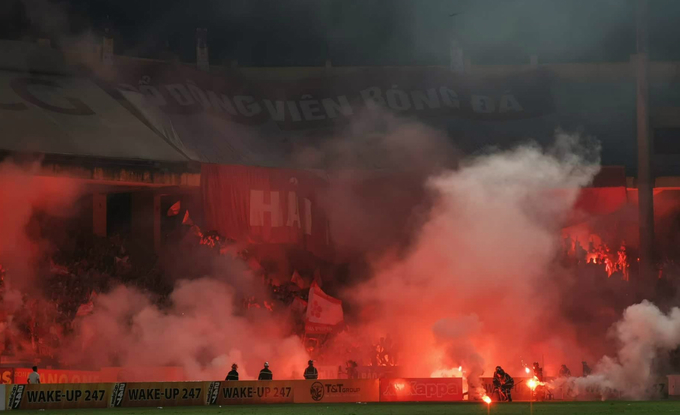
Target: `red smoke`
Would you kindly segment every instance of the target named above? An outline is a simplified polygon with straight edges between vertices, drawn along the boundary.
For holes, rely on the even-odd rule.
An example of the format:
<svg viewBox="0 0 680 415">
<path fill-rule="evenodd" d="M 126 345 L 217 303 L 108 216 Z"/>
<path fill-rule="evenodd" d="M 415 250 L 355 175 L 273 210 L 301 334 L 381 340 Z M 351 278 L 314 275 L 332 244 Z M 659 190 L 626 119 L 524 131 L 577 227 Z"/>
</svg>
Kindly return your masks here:
<svg viewBox="0 0 680 415">
<path fill-rule="evenodd" d="M 0 262 L 7 271 L 8 279 L 7 283 L 11 288 L 25 291 L 33 287 L 38 259 L 41 259 L 41 254 L 53 248 L 44 239 L 39 226 L 30 226 L 34 215 L 39 212 L 58 217 L 68 217 L 73 215 L 73 206 L 79 191 L 80 186 L 74 180 L 39 176 L 39 162 L 28 165 L 20 165 L 9 162 L 0 164 L 0 221 Z"/>
</svg>

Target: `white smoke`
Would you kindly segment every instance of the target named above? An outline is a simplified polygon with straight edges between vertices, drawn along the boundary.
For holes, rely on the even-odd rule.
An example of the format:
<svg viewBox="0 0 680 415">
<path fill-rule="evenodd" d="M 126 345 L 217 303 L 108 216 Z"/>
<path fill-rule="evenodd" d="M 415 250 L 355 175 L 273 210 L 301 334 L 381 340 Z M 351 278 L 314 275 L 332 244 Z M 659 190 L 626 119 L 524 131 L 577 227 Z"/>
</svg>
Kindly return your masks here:
<svg viewBox="0 0 680 415">
<path fill-rule="evenodd" d="M 287 335 L 286 315 L 273 314 L 263 309 L 243 310 L 236 300 L 234 288 L 225 282 L 210 278 L 189 281 L 179 281 L 170 298 L 172 304 L 169 309 L 162 309 L 153 304 L 147 296 L 134 289 L 122 286 L 98 298 L 95 312 L 81 322 L 77 338 L 73 345 L 71 359 L 82 361 L 84 357 L 99 365 L 120 365 L 124 367 L 147 367 L 178 366 L 183 368 L 186 377 L 190 380 L 223 379 L 233 362 L 239 365 L 241 379 L 255 379 L 265 360 L 270 363 L 276 379 L 299 379 L 308 357 L 298 337 Z"/>
<path fill-rule="evenodd" d="M 582 187 L 588 185 L 599 169 L 599 152 L 597 147 L 584 147 L 579 137 L 558 131 L 555 145 L 547 151 L 531 143 L 505 152 L 494 152 L 465 160 L 459 169 L 438 175 L 429 180 L 429 187 L 437 195 L 436 202 L 409 253 L 404 257 L 388 257 L 374 264 L 376 276 L 351 294 L 364 306 L 376 305 L 380 313 L 365 323 L 365 331 L 379 333 L 389 332 L 402 343 L 403 354 L 400 358 L 407 376 L 428 376 L 435 371 L 463 366 L 466 371 L 490 375 L 495 365 L 501 365 L 511 372 L 518 373 L 522 359 L 538 359 L 542 355 L 553 361 L 562 362 L 582 352 L 568 321 L 561 316 L 557 300 L 561 291 L 553 262 L 560 246 L 559 229 L 572 209 Z M 562 350 L 550 346 L 557 342 L 566 345 Z"/>
<path fill-rule="evenodd" d="M 656 376 L 654 369 L 655 360 L 680 346 L 680 308 L 673 308 L 668 314 L 664 314 L 660 309 L 650 302 L 646 300 L 641 303 L 630 306 L 625 311 L 622 319 L 612 327 L 612 334 L 621 343 L 616 358 L 605 356 L 596 366 L 593 374 L 582 378 L 573 378 L 557 381 L 554 386 L 574 390 L 575 394 L 592 393 L 600 395 L 603 399 L 616 397 L 639 400 L 657 397 L 658 392 L 655 388 Z"/>
</svg>

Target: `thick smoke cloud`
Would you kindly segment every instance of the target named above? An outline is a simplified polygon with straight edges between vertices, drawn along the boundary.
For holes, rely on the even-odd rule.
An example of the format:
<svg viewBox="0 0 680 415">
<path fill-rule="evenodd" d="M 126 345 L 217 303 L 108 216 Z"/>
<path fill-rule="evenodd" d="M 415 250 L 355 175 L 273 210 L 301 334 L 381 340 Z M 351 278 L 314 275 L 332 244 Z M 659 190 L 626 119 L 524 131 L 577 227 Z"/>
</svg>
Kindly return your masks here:
<svg viewBox="0 0 680 415">
<path fill-rule="evenodd" d="M 490 376 L 495 366 L 501 364 L 512 373 L 519 374 L 521 361 L 577 362 L 588 353 L 576 339 L 575 328 L 560 314 L 559 304 L 561 271 L 553 263 L 560 243 L 559 227 L 571 210 L 582 186 L 587 186 L 599 169 L 598 148 L 583 145 L 578 138 L 558 131 L 554 148 L 545 151 L 534 145 L 525 145 L 508 152 L 487 154 L 466 160 L 458 170 L 441 173 L 428 180 L 428 188 L 437 195 L 430 214 L 406 256 L 386 256 L 373 264 L 375 276 L 368 282 L 345 294 L 364 308 L 371 308 L 375 312 L 363 321 L 363 329 L 380 336 L 390 332 L 401 344 L 401 361 L 407 376 L 428 376 L 437 370 L 463 366 L 471 379 L 482 374 Z"/>
<path fill-rule="evenodd" d="M 79 185 L 71 180 L 39 176 L 40 163 L 18 164 L 10 161 L 0 164 L 0 222 L 2 233 L 0 240 L 0 263 L 8 272 L 8 279 L 6 283 L 11 290 L 29 291 L 40 285 L 36 279 L 40 260 L 43 254 L 54 249 L 43 236 L 39 227 L 30 226 L 35 214 L 40 212 L 55 217 L 70 217 L 75 214 L 73 206 L 81 190 Z"/>
<path fill-rule="evenodd" d="M 223 264 L 220 272 L 230 274 L 225 277 L 216 271 L 215 275 L 195 280 L 179 280 L 170 297 L 171 306 L 161 309 L 146 295 L 132 288 L 121 286 L 98 299 L 95 312 L 78 323 L 77 335 L 69 348 L 66 360 L 78 365 L 107 366 L 120 366 L 133 368 L 171 366 L 181 367 L 188 380 L 223 379 L 233 362 L 239 364 L 241 379 L 256 379 L 264 361 L 269 361 L 276 379 L 300 379 L 308 357 L 298 337 L 290 335 L 286 312 L 272 313 L 264 309 L 243 310 L 239 293 L 247 285 L 261 284 L 235 260 L 231 265 Z M 242 280 L 236 285 L 233 280 Z"/>
<path fill-rule="evenodd" d="M 35 214 L 44 214 L 59 218 L 68 218 L 75 214 L 73 204 L 81 190 L 75 182 L 54 178 L 38 176 L 40 163 L 15 163 L 11 160 L 0 163 L 0 228 L 1 232 L 0 243 L 0 275 L 7 273 L 2 282 L 3 286 L 2 301 L 4 311 L 10 316 L 0 324 L 0 335 L 5 336 L 16 328 L 11 315 L 22 307 L 23 295 L 40 295 L 43 284 L 40 272 L 44 254 L 52 252 L 56 249 L 43 234 L 42 229 L 35 221 Z"/>
<path fill-rule="evenodd" d="M 211 271 L 203 278 L 193 280 L 179 279 L 166 307 L 159 307 L 157 299 L 134 288 L 120 286 L 98 297 L 94 314 L 76 320 L 75 333 L 66 339 L 58 353 L 66 364 L 84 368 L 89 367 L 122 366 L 130 368 L 169 366 L 181 367 L 188 378 L 198 380 L 223 378 L 233 362 L 239 364 L 242 379 L 256 378 L 263 361 L 269 361 L 276 379 L 300 378 L 308 357 L 298 337 L 290 336 L 287 310 L 268 311 L 264 308 L 244 310 L 241 301 L 249 295 L 265 298 L 263 285 L 241 260 L 226 255 L 211 259 L 208 267 Z M 42 296 L 46 281 L 41 277 L 49 266 L 49 259 L 59 250 L 45 233 L 51 231 L 47 222 L 40 221 L 39 217 L 68 218 L 84 213 L 76 211 L 77 201 L 84 189 L 74 180 L 39 176 L 41 163 L 19 164 L 7 162 L 0 165 L 0 230 L 0 263 L 7 272 L 3 302 L 5 310 L 10 314 L 22 307 L 22 296 L 27 294 L 34 298 Z"/>
<path fill-rule="evenodd" d="M 597 148 L 573 136 L 558 131 L 554 147 L 547 150 L 528 144 L 503 153 L 492 152 L 462 161 L 457 169 L 446 170 L 452 158 L 444 157 L 433 167 L 427 165 L 428 154 L 435 155 L 441 139 L 422 126 L 391 120 L 380 145 L 394 149 L 389 159 L 409 166 L 416 177 L 428 177 L 425 191 L 432 197 L 420 226 L 405 248 L 396 252 L 380 248 L 381 258 L 372 262 L 373 279 L 345 291 L 342 296 L 354 308 L 362 311 L 357 329 L 363 336 L 376 338 L 390 334 L 398 342 L 405 376 L 424 377 L 462 366 L 471 390 L 479 386 L 478 377 L 491 375 L 494 366 L 500 364 L 517 377 L 522 372 L 521 362 L 546 361 L 552 374 L 563 361 L 573 367 L 582 360 L 596 361 L 602 354 L 595 344 L 604 337 L 604 332 L 582 337 L 582 328 L 562 308 L 565 297 L 587 310 L 599 311 L 592 298 L 571 295 L 566 273 L 553 261 L 560 247 L 559 229 L 570 213 L 580 188 L 588 184 L 598 170 Z M 261 284 L 238 259 L 221 256 L 205 278 L 178 281 L 166 307 L 160 307 L 147 294 L 123 285 L 98 298 L 95 312 L 78 323 L 74 339 L 59 353 L 72 365 L 143 367 L 172 365 L 182 367 L 188 379 L 221 379 L 234 361 L 240 365 L 243 379 L 254 378 L 263 361 L 270 361 L 277 379 L 300 378 L 307 355 L 298 337 L 289 335 L 287 312 L 270 312 L 263 309 L 243 310 L 239 301 L 244 295 L 261 292 Z M 576 392 L 596 389 L 603 395 L 637 399 L 650 396 L 659 362 L 680 344 L 680 310 L 676 308 L 666 315 L 648 301 L 629 307 L 611 331 L 619 346 L 614 358 L 604 357 L 590 377 L 566 380 Z M 35 263 L 51 247 L 26 229 L 38 210 L 54 215 L 69 215 L 80 190 L 73 182 L 40 177 L 37 163 L 27 168 L 5 163 L 0 168 L 4 185 L 0 190 L 0 224 L 4 234 L 0 247 L 0 262 L 11 271 L 10 286 L 25 292 L 37 281 Z M 421 137 L 427 151 L 417 154 L 408 143 L 412 137 Z"/>
<path fill-rule="evenodd" d="M 614 398 L 637 399 L 658 398 L 659 390 L 654 387 L 657 382 L 656 378 L 659 374 L 655 370 L 668 354 L 680 346 L 680 309 L 673 307 L 667 315 L 653 304 L 645 300 L 626 309 L 621 320 L 612 327 L 612 334 L 620 344 L 616 357 L 605 356 L 597 365 L 593 374 L 583 378 L 573 378 L 556 382 L 555 386 L 573 390 L 577 394 L 590 391 L 599 394 L 604 398 Z"/>
<path fill-rule="evenodd" d="M 306 148 L 295 155 L 296 162 L 302 165 L 325 165 L 329 170 L 330 183 L 323 196 L 324 209 L 329 217 L 330 230 L 340 258 L 355 255 L 371 257 L 410 244 L 414 233 L 421 227 L 431 203 L 429 190 L 426 185 L 428 177 L 456 166 L 460 156 L 445 134 L 416 121 L 397 117 L 381 109 L 367 109 L 357 116 L 345 131 L 317 148 Z"/>
</svg>

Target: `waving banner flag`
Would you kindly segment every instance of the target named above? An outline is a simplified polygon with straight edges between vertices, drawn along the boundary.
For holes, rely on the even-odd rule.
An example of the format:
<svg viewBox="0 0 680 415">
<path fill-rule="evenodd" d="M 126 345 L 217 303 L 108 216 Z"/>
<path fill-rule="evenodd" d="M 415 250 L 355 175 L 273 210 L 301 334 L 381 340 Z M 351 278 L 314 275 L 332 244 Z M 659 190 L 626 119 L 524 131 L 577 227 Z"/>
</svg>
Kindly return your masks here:
<svg viewBox="0 0 680 415">
<path fill-rule="evenodd" d="M 181 208 L 181 201 L 178 201 L 172 205 L 169 209 L 167 213 L 167 216 L 170 217 L 179 215 Z"/>
<path fill-rule="evenodd" d="M 323 292 L 316 282 L 313 282 L 309 293 L 306 317 L 307 322 L 306 327 L 307 332 L 323 333 L 331 332 L 335 326 L 343 322 L 344 319 L 341 300 L 332 297 Z"/>
<path fill-rule="evenodd" d="M 194 224 L 189 214 L 189 213 L 188 209 L 185 213 L 182 223 L 184 225 L 193 226 Z"/>
<path fill-rule="evenodd" d="M 97 291 L 92 291 L 91 294 L 87 303 L 81 305 L 77 311 L 76 317 L 83 317 L 88 315 L 92 313 L 94 309 L 94 303 L 99 295 L 95 292 Z"/>
<path fill-rule="evenodd" d="M 87 302 L 89 303 L 82 304 L 77 311 L 76 317 L 83 317 L 88 315 L 92 313 L 94 309 L 94 305 L 93 302 Z"/>
</svg>

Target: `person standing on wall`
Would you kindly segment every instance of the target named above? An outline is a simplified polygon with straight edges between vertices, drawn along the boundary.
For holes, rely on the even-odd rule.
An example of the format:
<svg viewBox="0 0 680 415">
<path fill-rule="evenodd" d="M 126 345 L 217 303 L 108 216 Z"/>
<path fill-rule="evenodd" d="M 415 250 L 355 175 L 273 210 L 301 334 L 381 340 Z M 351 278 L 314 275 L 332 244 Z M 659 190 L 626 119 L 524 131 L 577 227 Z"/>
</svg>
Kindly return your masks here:
<svg viewBox="0 0 680 415">
<path fill-rule="evenodd" d="M 305 370 L 304 372 L 304 376 L 306 380 L 317 380 L 318 378 L 318 372 L 316 368 L 314 367 L 312 359 L 308 361 L 308 366 Z"/>
<path fill-rule="evenodd" d="M 258 380 L 262 381 L 265 380 L 271 380 L 273 379 L 273 375 L 270 369 L 269 368 L 269 364 L 270 363 L 266 362 L 264 363 L 264 367 L 260 372 L 258 378 Z"/>
<path fill-rule="evenodd" d="M 31 384 L 39 384 L 41 383 L 40 379 L 40 375 L 39 375 L 37 366 L 32 367 L 33 372 L 29 374 L 28 379 L 28 383 Z"/>
<path fill-rule="evenodd" d="M 228 374 L 225 380 L 228 381 L 238 381 L 239 379 L 239 375 L 237 370 L 238 368 L 238 366 L 234 363 L 231 368 L 232 369 Z"/>
</svg>

